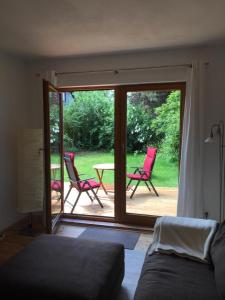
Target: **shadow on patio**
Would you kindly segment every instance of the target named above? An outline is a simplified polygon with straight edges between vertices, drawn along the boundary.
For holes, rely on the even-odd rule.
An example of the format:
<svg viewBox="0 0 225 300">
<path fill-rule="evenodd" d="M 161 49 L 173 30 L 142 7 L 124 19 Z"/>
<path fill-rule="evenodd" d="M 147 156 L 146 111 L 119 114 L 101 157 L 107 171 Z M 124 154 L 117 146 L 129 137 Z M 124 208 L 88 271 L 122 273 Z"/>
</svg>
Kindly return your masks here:
<svg viewBox="0 0 225 300">
<path fill-rule="evenodd" d="M 159 194 L 157 198 L 153 192 L 150 193 L 145 186 L 140 186 L 132 199 L 129 198 L 131 191 L 127 191 L 127 212 L 130 213 L 150 215 L 154 215 L 158 216 L 167 215 L 175 216 L 177 209 L 177 199 L 178 189 L 169 187 L 156 187 Z M 107 196 L 101 188 L 98 192 L 99 199 L 100 199 L 104 207 L 102 209 L 95 199 L 92 203 L 86 194 L 83 192 L 74 211 L 74 214 L 78 214 L 99 216 L 114 217 L 114 193 L 110 192 Z M 72 190 L 64 207 L 64 213 L 71 213 L 72 206 L 68 203 L 74 204 L 76 198 L 78 193 L 76 189 L 72 189 Z M 69 188 L 69 184 L 67 181 L 64 186 L 64 191 L 65 196 Z"/>
</svg>

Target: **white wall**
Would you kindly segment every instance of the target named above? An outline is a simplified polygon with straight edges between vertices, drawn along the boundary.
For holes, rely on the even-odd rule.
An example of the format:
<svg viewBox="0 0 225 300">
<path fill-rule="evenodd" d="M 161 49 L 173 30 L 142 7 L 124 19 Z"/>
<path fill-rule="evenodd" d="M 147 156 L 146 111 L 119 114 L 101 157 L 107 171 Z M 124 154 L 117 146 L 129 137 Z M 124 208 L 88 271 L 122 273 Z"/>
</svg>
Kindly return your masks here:
<svg viewBox="0 0 225 300">
<path fill-rule="evenodd" d="M 37 73 L 41 73 L 47 70 L 54 70 L 60 72 L 111 69 L 143 67 L 151 66 L 190 63 L 196 59 L 210 63 L 206 68 L 206 82 L 207 80 L 206 95 L 204 101 L 204 108 L 202 112 L 205 117 L 203 126 L 205 134 L 207 137 L 211 124 L 221 119 L 225 120 L 225 46 L 218 46 L 212 47 L 194 48 L 170 50 L 111 55 L 94 56 L 90 57 L 86 56 L 82 57 L 47 60 L 38 61 L 30 65 L 31 91 L 30 113 L 29 114 L 31 126 L 42 126 L 43 122 L 42 109 L 42 91 L 41 80 L 34 75 Z M 59 85 L 83 85 L 87 84 L 92 85 L 99 84 L 122 83 L 138 83 L 160 81 L 173 81 L 176 79 L 183 80 L 183 73 L 176 69 L 171 72 L 167 70 L 154 71 L 136 71 L 122 72 L 117 75 L 110 73 L 87 74 L 67 76 L 60 76 L 58 81 Z M 209 218 L 219 218 L 219 190 L 217 148 L 212 145 L 204 145 L 204 158 L 202 174 L 203 178 L 202 196 L 205 202 L 205 210 L 209 212 Z"/>
<path fill-rule="evenodd" d="M 0 110 L 0 172 L 0 192 L 1 190 L 0 199 L 0 231 L 4 229 L 19 220 L 22 216 L 18 213 L 16 208 L 17 190 L 16 184 L 17 182 L 17 131 L 25 126 L 27 113 L 26 109 L 27 107 L 27 77 L 28 73 L 24 63 L 17 58 L 0 53 L 0 101 L 1 105 Z"/>
</svg>

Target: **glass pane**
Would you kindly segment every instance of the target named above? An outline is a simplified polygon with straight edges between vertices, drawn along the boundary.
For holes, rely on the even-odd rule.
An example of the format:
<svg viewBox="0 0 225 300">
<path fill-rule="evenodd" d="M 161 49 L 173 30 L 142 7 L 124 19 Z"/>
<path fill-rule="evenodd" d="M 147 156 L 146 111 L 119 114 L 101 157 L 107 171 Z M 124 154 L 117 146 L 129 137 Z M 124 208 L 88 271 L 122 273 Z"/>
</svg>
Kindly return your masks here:
<svg viewBox="0 0 225 300">
<path fill-rule="evenodd" d="M 178 172 L 179 156 L 180 134 L 180 105 L 181 95 L 180 91 L 140 91 L 136 92 L 127 92 L 127 189 L 126 212 L 134 214 L 159 216 L 166 215 L 176 215 L 178 187 Z"/>
<path fill-rule="evenodd" d="M 49 92 L 50 126 L 50 143 L 51 165 L 51 205 L 52 219 L 54 219 L 61 211 L 62 180 L 61 175 L 61 155 L 60 150 L 61 152 L 60 139 L 60 103 L 59 94 L 56 92 Z"/>
<path fill-rule="evenodd" d="M 114 90 L 93 90 L 91 91 L 75 91 L 71 93 L 63 93 L 64 115 L 64 148 L 66 152 L 71 152 L 75 155 L 73 164 L 77 174 L 77 182 L 73 184 L 70 193 L 71 182 L 66 167 L 64 171 L 64 182 L 65 198 L 69 191 L 64 207 L 64 212 L 76 214 L 100 216 L 114 217 Z M 84 185 L 84 189 L 80 188 Z"/>
</svg>

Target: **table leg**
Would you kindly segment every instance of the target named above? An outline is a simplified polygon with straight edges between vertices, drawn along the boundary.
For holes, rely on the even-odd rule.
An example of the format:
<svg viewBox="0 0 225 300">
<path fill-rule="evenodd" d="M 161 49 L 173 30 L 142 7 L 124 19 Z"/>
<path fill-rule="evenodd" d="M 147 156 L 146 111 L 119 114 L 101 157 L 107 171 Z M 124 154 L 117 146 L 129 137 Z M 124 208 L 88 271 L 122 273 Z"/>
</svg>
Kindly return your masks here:
<svg viewBox="0 0 225 300">
<path fill-rule="evenodd" d="M 51 170 L 52 175 L 52 179 L 55 179 L 56 177 L 56 170 L 54 169 Z"/>
<path fill-rule="evenodd" d="M 104 170 L 101 170 L 101 174 L 100 174 L 98 169 L 96 169 L 97 176 L 99 180 L 100 184 L 101 185 L 103 189 L 106 194 L 107 195 L 108 195 L 107 191 L 102 181 L 103 176 L 104 172 Z M 98 191 L 97 189 L 97 191 L 96 194 Z"/>
</svg>

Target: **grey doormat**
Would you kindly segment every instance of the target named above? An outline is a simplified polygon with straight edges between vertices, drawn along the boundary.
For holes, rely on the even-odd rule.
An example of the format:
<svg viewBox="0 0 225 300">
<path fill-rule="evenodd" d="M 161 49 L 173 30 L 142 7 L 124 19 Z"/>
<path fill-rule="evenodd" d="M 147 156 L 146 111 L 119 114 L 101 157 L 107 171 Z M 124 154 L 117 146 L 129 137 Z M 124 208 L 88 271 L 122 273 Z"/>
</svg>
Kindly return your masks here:
<svg viewBox="0 0 225 300">
<path fill-rule="evenodd" d="M 133 250 L 140 236 L 140 233 L 122 230 L 106 229 L 98 228 L 94 228 L 90 227 L 85 230 L 78 238 L 90 240 L 94 240 L 108 242 L 113 242 L 123 244 L 125 249 L 128 249 Z"/>
</svg>

